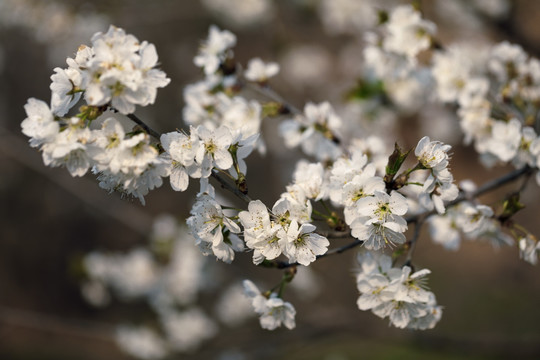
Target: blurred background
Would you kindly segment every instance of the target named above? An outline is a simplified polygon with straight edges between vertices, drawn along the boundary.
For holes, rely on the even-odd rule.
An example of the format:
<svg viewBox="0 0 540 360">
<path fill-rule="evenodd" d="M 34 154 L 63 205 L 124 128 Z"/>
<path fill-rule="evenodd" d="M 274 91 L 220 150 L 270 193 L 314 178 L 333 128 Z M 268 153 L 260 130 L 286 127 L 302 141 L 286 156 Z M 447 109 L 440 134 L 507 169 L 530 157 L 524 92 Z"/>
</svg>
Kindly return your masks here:
<svg viewBox="0 0 540 360">
<path fill-rule="evenodd" d="M 152 311 L 143 299 L 127 301 L 113 296 L 106 306 L 92 306 L 80 292 L 84 279 L 81 259 L 92 251 L 124 253 L 148 243 L 155 217 L 168 212 L 180 220 L 188 216 L 197 185 L 180 194 L 171 190 L 168 181 L 146 197 L 146 205 L 102 191 L 91 174 L 74 180 L 64 169 L 44 167 L 39 152 L 29 147 L 19 125 L 25 117 L 23 106 L 31 96 L 48 102 L 50 78 L 54 67 L 65 67 L 65 57 L 73 55 L 80 44 L 89 44 L 92 34 L 113 24 L 143 40 L 156 44 L 161 66 L 172 82 L 159 92 L 155 105 L 137 109 L 137 114 L 160 133 L 182 127 L 183 87 L 203 78 L 192 60 L 211 23 L 237 34 L 236 59 L 243 64 L 253 57 L 280 63 L 281 71 L 273 83 L 278 92 L 301 109 L 306 102 L 330 100 L 339 111 L 347 90 L 354 86 L 362 65 L 362 34 L 370 25 L 368 20 L 362 21 L 362 6 L 373 2 L 359 0 L 229 1 L 120 0 L 62 1 L 0 0 L 0 359 L 131 359 L 115 343 L 116 328 L 123 324 L 152 323 Z M 314 263 L 304 288 L 286 294 L 297 310 L 295 330 L 262 331 L 254 317 L 234 326 L 216 319 L 215 335 L 186 352 L 170 354 L 170 359 L 395 359 L 473 359 L 540 358 L 540 269 L 520 260 L 516 246 L 495 250 L 486 242 L 464 241 L 458 252 L 449 252 L 431 242 L 425 227 L 413 260 L 418 268 L 431 268 L 429 286 L 444 307 L 443 318 L 434 330 L 420 332 L 395 329 L 371 313 L 358 311 L 356 303 L 358 296 L 354 280 L 355 250 Z M 492 43 L 505 39 L 520 44 L 533 56 L 540 55 L 540 2 L 532 0 L 513 1 L 497 0 L 420 1 L 425 17 L 438 24 L 438 39 L 444 44 L 465 40 Z M 451 168 L 457 181 L 470 177 L 479 183 L 509 170 L 504 168 L 484 169 L 471 149 L 461 146 L 462 137 L 451 111 L 424 109 L 398 116 L 394 123 L 403 148 L 413 147 L 424 134 L 455 145 Z M 263 124 L 269 151 L 264 157 L 255 153 L 248 159 L 250 196 L 273 204 L 288 182 L 296 158 L 283 148 L 277 134 L 277 121 Z M 217 294 L 246 277 L 272 286 L 282 277 L 277 270 L 253 268 L 249 254 L 241 254 L 232 266 L 206 259 L 206 289 L 199 294 L 196 304 L 210 316 L 215 315 Z M 539 190 L 531 182 L 523 199 L 528 208 L 517 216 L 517 220 L 535 234 L 540 235 L 538 215 Z M 496 194 L 483 197 L 485 203 L 499 199 Z M 378 5 L 388 7 L 399 2 L 385 0 Z"/>
</svg>

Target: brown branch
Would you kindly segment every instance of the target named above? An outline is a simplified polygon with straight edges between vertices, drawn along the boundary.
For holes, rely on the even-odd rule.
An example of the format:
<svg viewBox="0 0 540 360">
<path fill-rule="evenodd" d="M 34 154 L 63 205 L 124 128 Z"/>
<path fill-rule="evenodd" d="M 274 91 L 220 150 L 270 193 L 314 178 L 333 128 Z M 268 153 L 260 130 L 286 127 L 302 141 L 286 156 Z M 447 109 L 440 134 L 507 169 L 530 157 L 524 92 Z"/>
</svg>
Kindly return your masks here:
<svg viewBox="0 0 540 360">
<path fill-rule="evenodd" d="M 227 181 L 223 175 L 214 169 L 211 174 L 211 176 L 219 182 L 224 189 L 232 193 L 233 194 L 245 203 L 248 204 L 253 200 L 247 195 L 240 191 L 237 187 L 232 185 Z"/>
<path fill-rule="evenodd" d="M 301 115 L 304 113 L 295 106 L 288 102 L 281 96 L 272 89 L 267 85 L 260 85 L 249 82 L 247 82 L 246 85 L 248 88 L 258 93 L 263 96 L 280 104 L 287 110 L 296 115 Z"/>
<path fill-rule="evenodd" d="M 427 216 L 421 216 L 413 223 L 415 223 L 415 227 L 414 231 L 413 236 L 409 242 L 409 246 L 405 263 L 404 265 L 411 266 L 412 257 L 416 248 L 417 242 L 418 241 L 421 230 L 421 228 L 427 218 Z"/>
<path fill-rule="evenodd" d="M 515 170 L 498 178 L 485 183 L 474 191 L 469 193 L 465 192 L 461 192 L 457 198 L 445 204 L 446 208 L 456 205 L 464 201 L 474 199 L 489 192 L 497 189 L 524 176 L 530 176 L 535 169 L 526 166 L 520 169 Z M 417 222 L 422 217 L 426 218 L 437 213 L 438 212 L 434 209 L 404 218 L 408 222 L 406 223 Z"/>
<path fill-rule="evenodd" d="M 138 125 L 142 127 L 148 134 L 152 136 L 158 140 L 160 140 L 160 138 L 161 134 L 151 128 L 134 114 L 132 113 L 133 114 L 128 114 L 127 117 Z"/>
</svg>

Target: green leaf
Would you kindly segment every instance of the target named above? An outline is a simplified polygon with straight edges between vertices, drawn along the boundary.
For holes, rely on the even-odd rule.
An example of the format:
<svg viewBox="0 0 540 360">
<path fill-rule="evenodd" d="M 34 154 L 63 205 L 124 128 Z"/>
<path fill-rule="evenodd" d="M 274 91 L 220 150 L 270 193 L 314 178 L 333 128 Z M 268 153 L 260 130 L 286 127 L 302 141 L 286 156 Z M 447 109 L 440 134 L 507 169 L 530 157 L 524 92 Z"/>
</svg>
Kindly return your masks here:
<svg viewBox="0 0 540 360">
<path fill-rule="evenodd" d="M 385 172 L 389 176 L 392 178 L 396 175 L 412 149 L 405 152 L 401 149 L 397 143 L 395 143 L 395 147 L 393 153 L 389 157 Z"/>
<path fill-rule="evenodd" d="M 273 101 L 265 103 L 262 106 L 262 116 L 263 118 L 268 117 L 275 117 L 288 113 L 287 109 L 281 103 Z"/>
<path fill-rule="evenodd" d="M 375 97 L 384 95 L 384 83 L 381 81 L 367 81 L 363 79 L 358 79 L 356 87 L 352 88 L 346 95 L 346 99 L 350 101 L 355 100 L 362 100 L 369 99 Z"/>
<path fill-rule="evenodd" d="M 503 209 L 502 213 L 499 217 L 500 221 L 505 221 L 509 219 L 519 211 L 526 207 L 525 205 L 519 201 L 520 199 L 520 193 L 514 193 L 509 195 L 506 199 L 503 204 Z"/>
</svg>

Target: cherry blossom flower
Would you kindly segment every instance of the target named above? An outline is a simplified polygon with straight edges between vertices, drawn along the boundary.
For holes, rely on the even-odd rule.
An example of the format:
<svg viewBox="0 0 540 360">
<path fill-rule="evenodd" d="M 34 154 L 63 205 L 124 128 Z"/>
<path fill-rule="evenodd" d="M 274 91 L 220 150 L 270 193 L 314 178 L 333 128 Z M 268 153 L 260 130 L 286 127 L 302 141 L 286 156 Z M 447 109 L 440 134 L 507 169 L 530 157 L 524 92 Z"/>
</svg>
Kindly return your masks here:
<svg viewBox="0 0 540 360">
<path fill-rule="evenodd" d="M 536 265 L 538 262 L 538 256 L 540 253 L 540 243 L 533 235 L 529 234 L 528 235 L 520 238 L 518 242 L 520 254 L 520 258 L 528 262 L 533 265 Z"/>
<path fill-rule="evenodd" d="M 430 138 L 428 136 L 424 136 L 418 143 L 415 149 L 415 155 L 424 168 L 437 170 L 441 170 L 447 167 L 449 158 L 448 156 L 448 152 L 451 148 L 451 145 L 446 145 L 438 141 L 430 141 Z"/>
<path fill-rule="evenodd" d="M 277 236 L 285 243 L 283 253 L 286 255 L 290 262 L 297 262 L 307 267 L 311 263 L 316 260 L 316 256 L 325 254 L 329 245 L 329 241 L 325 237 L 315 233 L 316 227 L 311 224 L 304 224 L 300 225 L 294 220 L 289 224 L 287 229 L 281 229 Z"/>
<path fill-rule="evenodd" d="M 320 104 L 307 103 L 304 109 L 304 114 L 293 119 L 284 121 L 280 126 L 280 131 L 285 141 L 285 145 L 290 148 L 301 145 L 303 150 L 306 154 L 314 156 L 319 160 L 324 160 L 335 159 L 342 153 L 337 144 L 337 139 L 341 127 L 342 121 L 335 113 L 331 105 L 327 101 Z"/>
<path fill-rule="evenodd" d="M 253 259 L 254 264 L 259 264 L 265 259 L 271 260 L 276 258 L 282 253 L 283 249 L 282 243 L 277 236 L 277 232 L 281 229 L 281 225 L 275 223 L 270 220 L 270 216 L 266 207 L 260 200 L 250 201 L 248 207 L 248 211 L 241 211 L 238 215 L 241 223 L 244 228 L 244 240 L 247 247 L 254 250 Z"/>
<path fill-rule="evenodd" d="M 203 68 L 205 74 L 210 75 L 216 72 L 222 62 L 227 57 L 227 53 L 236 43 L 236 36 L 228 30 L 220 30 L 217 26 L 212 25 L 209 30 L 208 38 L 201 46 L 198 55 L 193 59 L 196 66 Z"/>
<path fill-rule="evenodd" d="M 248 66 L 244 74 L 247 80 L 264 83 L 270 78 L 276 75 L 279 71 L 279 65 L 273 62 L 269 63 L 265 63 L 259 58 L 253 58 L 248 62 Z"/>
<path fill-rule="evenodd" d="M 223 126 L 220 127 L 214 131 L 209 130 L 203 126 L 198 126 L 194 131 L 195 135 L 199 137 L 200 140 L 200 144 L 197 149 L 195 157 L 196 162 L 201 168 L 201 177 L 206 178 L 210 176 L 213 167 L 217 167 L 223 170 L 228 170 L 233 164 L 233 160 L 229 150 L 228 150 L 232 142 L 232 135 L 227 127 Z"/>
<path fill-rule="evenodd" d="M 240 251 L 244 250 L 243 242 L 235 235 L 241 231 L 240 227 L 232 220 L 223 214 L 223 210 L 213 197 L 205 193 L 199 195 L 197 201 L 192 208 L 191 213 L 192 216 L 187 219 L 187 223 L 190 229 L 192 234 L 196 239 L 196 243 L 202 251 L 204 255 L 212 254 L 224 262 L 229 263 L 234 260 L 234 253 Z"/>
<path fill-rule="evenodd" d="M 196 177 L 194 178 L 202 176 L 201 169 L 195 163 L 195 158 L 200 145 L 199 143 L 199 139 L 193 132 L 193 127 L 189 136 L 180 132 L 174 132 L 161 135 L 160 140 L 161 144 L 166 152 L 170 155 L 172 168 L 171 169 L 170 182 L 173 189 L 177 191 L 183 191 L 187 189 L 189 180 L 189 176 Z"/>
<path fill-rule="evenodd" d="M 170 81 L 162 71 L 155 69 L 158 59 L 154 45 L 145 41 L 141 43 L 132 35 L 126 34 L 124 30 L 111 26 L 106 33 L 97 33 L 92 38 L 93 56 L 83 65 L 87 76 L 88 83 L 84 84 L 85 98 L 89 105 L 99 106 L 109 104 L 123 114 L 133 113 L 136 105 L 145 106 L 154 102 L 157 88 L 166 86 Z"/>
<path fill-rule="evenodd" d="M 395 8 L 390 14 L 389 19 L 385 27 L 388 33 L 384 40 L 383 46 L 386 51 L 390 51 L 399 54 L 405 55 L 410 59 L 416 56 L 419 52 L 428 48 L 431 43 L 431 35 L 435 33 L 436 29 L 436 25 L 429 21 L 421 18 L 421 14 L 409 5 L 403 5 Z"/>
<path fill-rule="evenodd" d="M 262 294 L 253 282 L 244 279 L 243 283 L 244 289 L 244 293 L 251 299 L 253 308 L 260 317 L 260 324 L 262 328 L 269 330 L 274 330 L 282 325 L 289 329 L 293 329 L 296 325 L 295 320 L 296 311 L 291 304 L 278 297 L 276 293 L 272 293 L 267 297 Z"/>
<path fill-rule="evenodd" d="M 389 195 L 381 191 L 375 191 L 373 196 L 362 197 L 358 202 L 358 217 L 350 224 L 351 230 L 351 234 L 356 238 L 364 241 L 364 246 L 368 249 L 377 250 L 387 245 L 402 244 L 406 241 L 403 233 L 407 228 L 407 222 L 400 216 L 405 214 L 408 208 L 406 200 L 402 195 L 394 191 Z"/>
<path fill-rule="evenodd" d="M 31 138 L 30 141 L 30 146 L 37 147 L 45 143 L 53 141 L 61 129 L 58 122 L 54 120 L 53 114 L 48 105 L 43 101 L 30 97 L 24 107 L 27 117 L 21 122 L 22 133 Z"/>
<path fill-rule="evenodd" d="M 164 340 L 154 331 L 147 327 L 122 326 L 117 329 L 116 336 L 116 341 L 122 350 L 131 355 L 140 358 L 149 360 L 160 359 L 166 356 L 167 352 Z"/>
</svg>

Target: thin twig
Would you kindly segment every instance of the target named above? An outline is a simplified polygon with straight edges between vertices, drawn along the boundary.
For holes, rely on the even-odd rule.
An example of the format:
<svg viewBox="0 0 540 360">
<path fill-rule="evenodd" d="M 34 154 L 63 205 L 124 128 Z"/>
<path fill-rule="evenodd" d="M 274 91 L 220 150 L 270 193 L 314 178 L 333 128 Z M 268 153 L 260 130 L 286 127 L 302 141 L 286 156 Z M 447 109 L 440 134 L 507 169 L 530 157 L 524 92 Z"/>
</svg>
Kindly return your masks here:
<svg viewBox="0 0 540 360">
<path fill-rule="evenodd" d="M 344 239 L 351 238 L 351 234 L 350 231 L 326 231 L 328 232 L 320 231 L 322 232 L 318 232 L 318 234 L 323 236 L 329 239 Z"/>
<path fill-rule="evenodd" d="M 445 204 L 446 208 L 456 205 L 466 200 L 471 200 L 505 185 L 520 178 L 525 175 L 531 175 L 534 169 L 527 166 L 520 169 L 515 170 L 496 179 L 487 182 L 474 191 L 469 193 L 465 192 L 461 192 L 457 198 Z M 420 217 L 424 217 L 426 218 L 437 213 L 435 209 L 404 218 L 408 223 L 413 222 L 417 222 Z"/>
<path fill-rule="evenodd" d="M 157 132 L 151 128 L 134 114 L 132 113 L 133 114 L 128 114 L 127 117 L 143 128 L 148 134 L 152 136 L 158 140 L 160 139 L 161 134 Z"/>
<path fill-rule="evenodd" d="M 249 204 L 252 200 L 248 195 L 243 193 L 236 187 L 231 185 L 225 178 L 222 174 L 217 171 L 213 170 L 211 175 L 215 179 L 221 184 L 222 188 L 223 188 L 229 191 L 244 202 L 244 203 Z"/>
<path fill-rule="evenodd" d="M 292 113 L 296 115 L 303 115 L 302 111 L 287 101 L 267 85 L 260 85 L 254 84 L 250 82 L 247 82 L 247 87 L 252 90 L 272 100 L 277 102 L 282 105 L 288 110 Z"/>
<path fill-rule="evenodd" d="M 410 241 L 406 259 L 405 264 L 406 265 L 410 266 L 411 265 L 412 257 L 416 247 L 417 241 L 418 241 L 421 230 L 421 228 L 427 217 L 425 216 L 421 216 L 413 223 L 415 223 L 415 227 L 414 231 L 413 236 Z"/>
<path fill-rule="evenodd" d="M 329 250 L 324 254 L 316 256 L 316 260 L 330 256 L 335 254 L 339 254 L 356 247 L 364 243 L 364 241 L 356 239 L 352 242 L 343 246 Z M 279 269 L 284 269 L 300 265 L 298 262 L 290 263 L 284 261 L 274 260 L 266 261 L 264 264 L 265 267 L 269 267 Z"/>
</svg>

